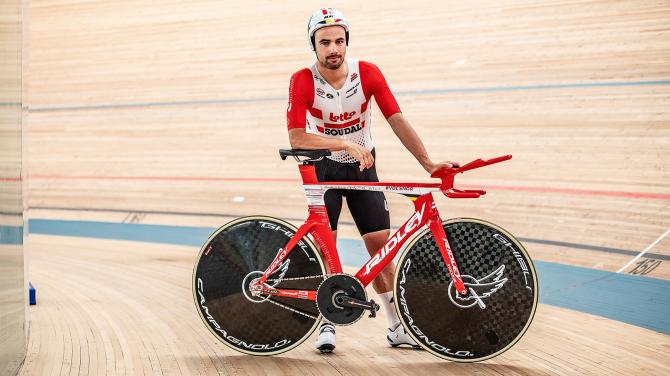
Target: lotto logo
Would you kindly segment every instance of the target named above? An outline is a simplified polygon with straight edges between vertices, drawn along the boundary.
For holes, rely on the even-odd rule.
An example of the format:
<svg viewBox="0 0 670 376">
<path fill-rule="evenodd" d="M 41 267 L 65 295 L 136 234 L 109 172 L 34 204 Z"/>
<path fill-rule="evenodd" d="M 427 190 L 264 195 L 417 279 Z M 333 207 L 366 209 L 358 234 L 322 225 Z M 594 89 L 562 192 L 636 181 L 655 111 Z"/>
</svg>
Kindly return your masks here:
<svg viewBox="0 0 670 376">
<path fill-rule="evenodd" d="M 346 121 L 351 119 L 356 113 L 356 111 L 352 111 L 354 112 L 346 112 L 339 115 L 336 115 L 332 113 L 330 113 L 329 119 L 334 122 L 337 121 Z"/>
</svg>

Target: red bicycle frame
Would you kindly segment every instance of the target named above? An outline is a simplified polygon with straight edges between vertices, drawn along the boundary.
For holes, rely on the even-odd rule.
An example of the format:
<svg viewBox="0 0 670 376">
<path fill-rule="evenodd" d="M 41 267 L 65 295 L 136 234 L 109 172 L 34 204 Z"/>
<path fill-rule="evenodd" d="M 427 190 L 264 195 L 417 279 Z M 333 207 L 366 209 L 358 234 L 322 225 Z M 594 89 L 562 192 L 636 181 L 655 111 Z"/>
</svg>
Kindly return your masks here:
<svg viewBox="0 0 670 376">
<path fill-rule="evenodd" d="M 342 269 L 333 234 L 331 230 L 323 196 L 328 189 L 368 190 L 403 194 L 413 201 L 415 208 L 414 213 L 360 269 L 355 276 L 365 287 L 391 262 L 402 246 L 413 234 L 427 224 L 437 243 L 457 291 L 463 295 L 467 293 L 449 242 L 442 226 L 442 222 L 431 193 L 441 191 L 449 198 L 477 198 L 486 193 L 482 190 L 460 190 L 453 187 L 455 174 L 511 159 L 512 155 L 508 155 L 488 160 L 478 159 L 458 168 L 443 168 L 433 173 L 431 177 L 440 178 L 442 183 L 394 183 L 372 182 L 335 182 L 319 183 L 316 177 L 314 165 L 305 162 L 299 167 L 308 203 L 308 218 L 292 237 L 286 246 L 282 248 L 257 282 L 257 293 L 293 298 L 316 300 L 316 290 L 277 289 L 270 287 L 266 284 L 268 278 L 278 267 L 302 238 L 308 234 L 317 242 L 326 261 L 329 273 L 341 273 Z"/>
</svg>

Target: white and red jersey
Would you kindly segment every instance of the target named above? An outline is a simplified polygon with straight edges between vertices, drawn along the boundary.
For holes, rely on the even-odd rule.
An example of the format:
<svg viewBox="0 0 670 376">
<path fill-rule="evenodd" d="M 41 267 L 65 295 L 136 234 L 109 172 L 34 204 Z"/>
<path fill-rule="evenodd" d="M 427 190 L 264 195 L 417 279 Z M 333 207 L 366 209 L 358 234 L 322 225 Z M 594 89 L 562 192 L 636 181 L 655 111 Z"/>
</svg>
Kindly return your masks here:
<svg viewBox="0 0 670 376">
<path fill-rule="evenodd" d="M 400 109 L 380 70 L 374 64 L 347 58 L 348 75 L 342 88 L 337 90 L 330 86 L 317 70 L 316 63 L 295 73 L 291 78 L 287 114 L 287 129 L 303 128 L 306 132 L 323 136 L 350 140 L 370 150 L 374 147 L 370 132 L 371 118 L 370 98 L 374 95 L 375 99 L 385 118 L 399 112 Z M 341 163 L 351 163 L 357 161 L 345 151 L 332 152 L 328 158 Z"/>
</svg>

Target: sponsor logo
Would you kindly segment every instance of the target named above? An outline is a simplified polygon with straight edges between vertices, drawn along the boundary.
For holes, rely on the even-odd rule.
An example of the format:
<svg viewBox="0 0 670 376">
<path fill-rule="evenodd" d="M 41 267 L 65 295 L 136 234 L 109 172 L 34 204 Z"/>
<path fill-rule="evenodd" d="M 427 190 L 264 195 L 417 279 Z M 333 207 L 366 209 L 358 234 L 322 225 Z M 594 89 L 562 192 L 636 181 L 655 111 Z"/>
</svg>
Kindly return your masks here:
<svg viewBox="0 0 670 376">
<path fill-rule="evenodd" d="M 272 270 L 273 272 L 283 260 L 286 256 L 287 252 L 284 248 L 280 248 L 280 249 L 272 264 L 266 269 L 265 273 L 267 273 Z"/>
<path fill-rule="evenodd" d="M 398 285 L 400 292 L 400 298 L 399 300 L 401 308 L 401 313 L 406 319 L 406 324 L 417 338 L 417 339 L 436 351 L 444 354 L 463 358 L 468 357 L 474 357 L 473 353 L 467 350 L 453 350 L 433 341 L 424 333 L 421 330 L 415 323 L 408 306 L 406 298 L 406 290 L 404 286 L 409 269 L 411 265 L 411 260 L 407 258 L 401 269 L 401 277 Z"/>
<path fill-rule="evenodd" d="M 333 99 L 334 97 L 331 93 L 327 93 L 326 96 L 328 99 Z"/>
<path fill-rule="evenodd" d="M 477 279 L 469 275 L 462 275 L 464 285 L 470 294 L 464 297 L 457 292 L 454 286 L 453 280 L 449 283 L 448 292 L 450 300 L 457 306 L 463 308 L 468 308 L 477 305 L 482 309 L 487 308 L 483 300 L 489 297 L 497 291 L 501 289 L 508 279 L 503 277 L 505 265 L 500 265 L 495 271 L 480 279 Z"/>
<path fill-rule="evenodd" d="M 378 264 L 399 244 L 414 230 L 421 224 L 425 208 L 425 202 L 420 211 L 415 212 L 413 216 L 407 221 L 405 225 L 396 232 L 385 245 L 383 249 L 369 260 L 365 267 L 365 273 L 362 275 L 368 275 L 374 266 Z"/>
<path fill-rule="evenodd" d="M 356 89 L 360 84 L 360 82 L 356 84 L 347 90 L 346 93 L 350 93 L 349 92 Z"/>
<path fill-rule="evenodd" d="M 512 243 L 505 238 L 505 237 L 498 233 L 497 233 L 492 236 L 502 243 L 511 250 L 523 272 L 526 288 L 532 292 L 534 290 L 530 284 L 528 277 L 530 274 L 528 267 L 521 253 L 516 250 L 512 245 Z"/>
<path fill-rule="evenodd" d="M 406 190 L 413 191 L 414 189 L 414 187 L 408 186 L 387 186 L 386 188 L 389 190 L 395 190 L 402 191 Z"/>
<path fill-rule="evenodd" d="M 337 121 L 347 121 L 353 118 L 353 117 L 356 113 L 356 111 L 351 111 L 353 112 L 345 112 L 341 114 L 337 115 L 330 113 L 329 117 L 330 121 L 336 122 Z"/>
<path fill-rule="evenodd" d="M 346 98 L 349 98 L 357 93 L 357 89 L 355 89 L 355 90 L 346 96 Z"/>
<path fill-rule="evenodd" d="M 325 91 L 323 89 L 319 88 L 316 89 L 316 94 L 321 97 L 324 97 L 325 93 Z"/>
<path fill-rule="evenodd" d="M 351 75 L 350 82 L 352 82 L 358 78 L 358 74 L 355 72 Z"/>
<path fill-rule="evenodd" d="M 264 344 L 257 344 L 244 341 L 228 334 L 218 323 L 210 313 L 204 295 L 204 283 L 199 277 L 197 283 L 198 295 L 200 299 L 199 303 L 202 314 L 209 323 L 211 328 L 218 333 L 228 342 L 240 348 L 245 349 L 258 351 L 261 350 L 270 351 L 284 347 L 291 343 L 291 339 L 284 339 L 274 343 Z"/>
<path fill-rule="evenodd" d="M 315 74 L 313 77 L 315 77 L 313 78 L 317 80 L 323 85 L 325 85 L 325 81 L 321 78 Z"/>
<path fill-rule="evenodd" d="M 261 228 L 267 228 L 284 233 L 289 239 L 293 237 L 294 233 L 276 224 L 262 221 L 260 220 Z M 313 257 L 311 257 L 308 251 L 308 247 L 306 243 L 302 240 L 298 241 L 298 245 L 307 258 L 312 262 L 318 261 Z"/>
<path fill-rule="evenodd" d="M 445 246 L 446 252 L 448 256 L 449 260 L 449 263 L 448 268 L 452 276 L 461 283 L 463 283 L 463 279 L 459 272 L 458 274 L 457 272 L 458 270 L 458 266 L 454 257 L 449 243 L 447 237 L 443 238 L 443 243 Z"/>
<path fill-rule="evenodd" d="M 324 130 L 324 134 L 327 135 L 344 135 L 353 133 L 358 131 L 362 129 L 362 128 L 361 124 L 357 124 L 355 125 L 347 128 L 341 129 L 337 129 L 325 128 Z"/>
</svg>

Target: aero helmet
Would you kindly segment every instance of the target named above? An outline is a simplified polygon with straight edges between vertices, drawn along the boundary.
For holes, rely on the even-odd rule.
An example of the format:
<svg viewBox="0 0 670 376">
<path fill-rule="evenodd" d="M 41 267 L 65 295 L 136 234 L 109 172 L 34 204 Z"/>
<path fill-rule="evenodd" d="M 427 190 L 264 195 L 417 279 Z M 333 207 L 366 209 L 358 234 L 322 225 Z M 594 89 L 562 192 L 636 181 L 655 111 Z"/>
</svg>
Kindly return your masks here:
<svg viewBox="0 0 670 376">
<path fill-rule="evenodd" d="M 338 25 L 344 27 L 346 39 L 347 46 L 349 41 L 349 30 L 346 19 L 340 11 L 332 8 L 323 8 L 313 13 L 308 22 L 308 39 L 312 50 L 315 51 L 315 44 L 314 35 L 317 30 L 323 27 Z"/>
</svg>

